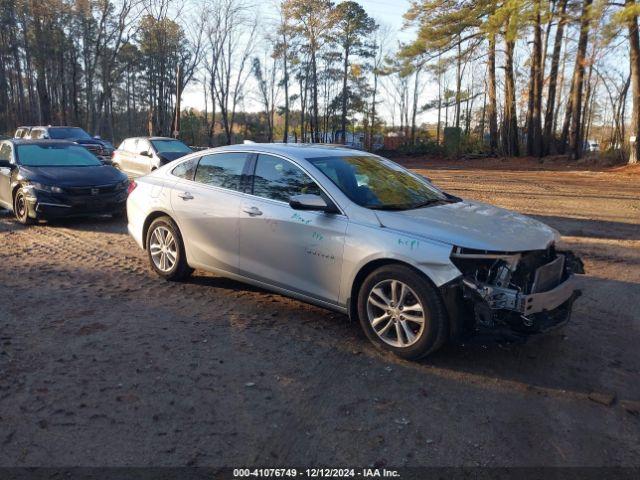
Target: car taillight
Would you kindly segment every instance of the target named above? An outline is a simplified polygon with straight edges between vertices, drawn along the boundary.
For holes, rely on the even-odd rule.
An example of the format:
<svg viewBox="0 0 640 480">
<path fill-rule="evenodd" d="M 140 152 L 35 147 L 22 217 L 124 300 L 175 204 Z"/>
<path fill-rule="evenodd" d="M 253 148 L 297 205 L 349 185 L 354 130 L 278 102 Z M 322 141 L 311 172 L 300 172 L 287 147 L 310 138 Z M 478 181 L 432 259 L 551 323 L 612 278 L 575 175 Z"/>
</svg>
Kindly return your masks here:
<svg viewBox="0 0 640 480">
<path fill-rule="evenodd" d="M 137 187 L 137 183 L 135 181 L 131 180 L 128 187 L 128 194 L 131 194 L 136 187 Z"/>
</svg>

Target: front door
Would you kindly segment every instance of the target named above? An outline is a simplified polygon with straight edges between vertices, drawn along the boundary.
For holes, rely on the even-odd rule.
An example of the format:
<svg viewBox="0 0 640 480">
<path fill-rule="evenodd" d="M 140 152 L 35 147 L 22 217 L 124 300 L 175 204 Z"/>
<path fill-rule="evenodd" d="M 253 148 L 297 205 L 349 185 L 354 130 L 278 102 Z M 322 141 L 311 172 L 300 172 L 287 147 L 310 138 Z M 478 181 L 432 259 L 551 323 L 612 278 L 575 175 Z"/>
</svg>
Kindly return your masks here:
<svg viewBox="0 0 640 480">
<path fill-rule="evenodd" d="M 176 214 L 184 241 L 188 261 L 192 265 L 204 268 L 219 269 L 234 273 L 238 270 L 238 215 L 244 194 L 240 192 L 242 173 L 249 154 L 243 153 L 220 153 L 202 156 L 196 167 L 193 179 L 180 179 L 171 189 L 171 205 Z"/>
<path fill-rule="evenodd" d="M 289 206 L 288 201 L 291 196 L 303 193 L 322 194 L 321 189 L 301 168 L 289 161 L 279 157 L 259 154 L 256 162 L 252 194 L 245 197 L 240 210 L 240 270 L 242 274 L 266 283 L 332 303 L 337 303 L 338 299 L 347 219 L 342 214 L 329 214 L 322 212 L 296 211 Z"/>
</svg>

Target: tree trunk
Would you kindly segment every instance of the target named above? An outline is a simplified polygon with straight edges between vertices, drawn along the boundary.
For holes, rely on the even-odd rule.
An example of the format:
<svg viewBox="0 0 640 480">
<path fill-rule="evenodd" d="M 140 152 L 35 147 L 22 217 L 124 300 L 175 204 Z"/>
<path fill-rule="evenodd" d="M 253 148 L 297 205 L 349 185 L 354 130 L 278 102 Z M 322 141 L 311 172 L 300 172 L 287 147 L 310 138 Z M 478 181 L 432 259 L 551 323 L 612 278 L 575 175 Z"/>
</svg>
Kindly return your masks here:
<svg viewBox="0 0 640 480">
<path fill-rule="evenodd" d="M 438 104 L 437 123 L 436 138 L 436 142 L 439 146 L 441 138 L 441 122 L 442 100 L 442 94 L 441 75 L 441 71 L 440 58 L 439 56 L 438 65 Z"/>
<path fill-rule="evenodd" d="M 519 141 L 515 92 L 515 86 L 513 64 L 513 59 L 515 47 L 515 40 L 506 39 L 505 44 L 506 44 L 505 59 L 505 105 L 503 127 L 503 145 L 504 155 L 509 156 L 519 156 Z"/>
<path fill-rule="evenodd" d="M 462 62 L 461 55 L 461 41 L 460 36 L 458 36 L 457 49 L 457 59 L 456 82 L 456 95 L 455 124 L 456 128 L 460 128 L 460 121 L 461 99 L 461 85 L 462 81 L 461 62 Z"/>
<path fill-rule="evenodd" d="M 583 10 L 581 15 L 580 30 L 573 80 L 573 94 L 571 98 L 572 105 L 571 126 L 569 134 L 569 143 L 570 157 L 573 159 L 579 159 L 582 155 L 583 146 L 580 141 L 581 137 L 582 120 L 581 116 L 582 112 L 582 95 L 584 79 L 586 53 L 589 39 L 590 13 L 591 7 L 593 0 L 584 0 Z"/>
<path fill-rule="evenodd" d="M 630 67 L 632 91 L 631 137 L 635 137 L 635 142 L 631 144 L 631 150 L 629 160 L 630 164 L 640 162 L 640 42 L 638 26 L 638 15 L 631 15 L 627 22 L 627 27 L 629 35 L 630 59 Z M 630 7 L 635 6 L 635 0 L 625 0 L 625 5 Z"/>
<path fill-rule="evenodd" d="M 542 40 L 541 9 L 540 0 L 538 0 L 535 5 L 534 44 L 531 61 L 531 72 L 527 120 L 527 155 L 541 157 L 541 109 L 543 73 L 542 56 Z"/>
<path fill-rule="evenodd" d="M 374 73 L 374 77 L 372 95 L 372 103 L 370 121 L 369 147 L 369 151 L 373 149 L 373 140 L 375 132 L 376 112 L 376 99 L 378 84 L 378 74 L 376 70 Z"/>
<path fill-rule="evenodd" d="M 312 143 L 320 143 L 319 135 L 318 120 L 319 116 L 318 107 L 318 79 L 317 70 L 316 53 L 315 49 L 312 49 L 311 59 L 312 61 L 312 96 L 313 120 L 311 128 L 312 138 Z"/>
<path fill-rule="evenodd" d="M 284 113 L 284 123 L 283 142 L 288 144 L 289 120 L 289 85 L 288 62 L 288 51 L 285 42 L 285 46 L 283 54 L 283 63 L 284 77 L 283 81 L 284 85 L 285 100 Z"/>
<path fill-rule="evenodd" d="M 559 65 L 565 26 L 567 21 L 566 13 L 567 5 L 567 0 L 560 0 L 559 10 L 560 16 L 556 32 L 550 70 L 548 91 L 544 125 L 542 155 L 549 155 L 551 148 L 551 144 L 554 133 L 555 102 L 558 77 Z"/>
<path fill-rule="evenodd" d="M 420 66 L 417 66 L 415 71 L 414 84 L 413 94 L 412 111 L 412 115 L 410 137 L 410 141 L 411 145 L 415 145 L 416 141 L 416 127 L 417 129 L 416 121 L 418 105 L 419 89 L 419 80 Z"/>
<path fill-rule="evenodd" d="M 491 154 L 495 154 L 498 147 L 498 134 L 496 88 L 496 43 L 495 34 L 491 33 L 489 37 L 488 68 L 488 101 L 487 112 L 489 123 L 489 129 L 490 137 L 489 144 Z"/>
<path fill-rule="evenodd" d="M 346 45 L 344 53 L 342 92 L 342 97 L 341 101 L 342 105 L 341 118 L 341 143 L 344 144 L 346 140 L 347 111 L 347 91 L 349 56 L 349 47 Z"/>
</svg>

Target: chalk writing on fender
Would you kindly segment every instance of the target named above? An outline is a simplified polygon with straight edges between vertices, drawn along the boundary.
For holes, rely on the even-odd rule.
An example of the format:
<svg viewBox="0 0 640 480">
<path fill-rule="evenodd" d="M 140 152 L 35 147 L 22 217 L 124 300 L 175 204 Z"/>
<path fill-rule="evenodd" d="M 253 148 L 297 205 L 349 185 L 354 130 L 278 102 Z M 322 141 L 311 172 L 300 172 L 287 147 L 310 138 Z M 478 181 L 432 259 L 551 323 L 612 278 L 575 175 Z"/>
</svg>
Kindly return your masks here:
<svg viewBox="0 0 640 480">
<path fill-rule="evenodd" d="M 402 237 L 397 239 L 397 244 L 409 248 L 410 250 L 414 250 L 420 246 L 420 242 L 417 240 L 409 238 L 402 238 Z"/>
<path fill-rule="evenodd" d="M 291 219 L 295 220 L 303 224 L 307 225 L 311 223 L 311 220 L 307 219 L 306 219 L 297 213 L 294 213 L 291 217 Z"/>
</svg>

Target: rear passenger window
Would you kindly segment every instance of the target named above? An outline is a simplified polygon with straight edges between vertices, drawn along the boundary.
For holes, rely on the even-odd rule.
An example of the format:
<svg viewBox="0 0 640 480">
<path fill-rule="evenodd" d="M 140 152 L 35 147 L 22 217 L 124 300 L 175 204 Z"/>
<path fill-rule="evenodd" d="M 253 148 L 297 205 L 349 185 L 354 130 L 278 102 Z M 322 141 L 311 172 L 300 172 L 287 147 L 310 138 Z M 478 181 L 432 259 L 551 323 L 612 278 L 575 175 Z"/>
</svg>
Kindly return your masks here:
<svg viewBox="0 0 640 480">
<path fill-rule="evenodd" d="M 245 163 L 248 156 L 246 153 L 220 153 L 208 155 L 201 157 L 197 167 L 194 180 L 200 183 L 239 191 L 241 178 Z"/>
<path fill-rule="evenodd" d="M 127 152 L 133 152 L 135 147 L 136 139 L 126 139 L 119 145 L 119 150 Z"/>
<path fill-rule="evenodd" d="M 11 147 L 6 143 L 0 146 L 0 160 L 11 161 L 12 157 L 11 152 Z"/>
<path fill-rule="evenodd" d="M 147 153 L 151 153 L 151 146 L 149 142 L 145 139 L 138 139 L 136 147 L 136 151 L 133 153 L 139 154 L 144 152 Z"/>
<path fill-rule="evenodd" d="M 197 159 L 191 159 L 181 163 L 174 168 L 171 173 L 175 176 L 181 178 L 189 180 L 193 180 L 196 164 L 197 166 Z"/>
</svg>

